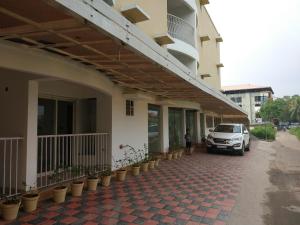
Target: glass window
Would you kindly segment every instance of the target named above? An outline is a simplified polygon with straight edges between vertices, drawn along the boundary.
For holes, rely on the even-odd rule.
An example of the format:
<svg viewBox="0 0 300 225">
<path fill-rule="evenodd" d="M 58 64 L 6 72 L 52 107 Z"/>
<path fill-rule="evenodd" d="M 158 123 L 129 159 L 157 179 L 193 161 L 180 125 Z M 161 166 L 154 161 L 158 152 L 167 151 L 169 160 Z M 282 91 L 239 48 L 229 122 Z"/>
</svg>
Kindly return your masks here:
<svg viewBox="0 0 300 225">
<path fill-rule="evenodd" d="M 159 152 L 161 151 L 160 144 L 160 107 L 155 105 L 149 105 L 148 108 L 148 136 L 149 152 Z"/>
<path fill-rule="evenodd" d="M 126 116 L 134 116 L 134 101 L 130 100 L 126 100 Z"/>
<path fill-rule="evenodd" d="M 214 132 L 227 133 L 241 133 L 241 126 L 239 125 L 219 125 L 215 128 Z"/>
</svg>

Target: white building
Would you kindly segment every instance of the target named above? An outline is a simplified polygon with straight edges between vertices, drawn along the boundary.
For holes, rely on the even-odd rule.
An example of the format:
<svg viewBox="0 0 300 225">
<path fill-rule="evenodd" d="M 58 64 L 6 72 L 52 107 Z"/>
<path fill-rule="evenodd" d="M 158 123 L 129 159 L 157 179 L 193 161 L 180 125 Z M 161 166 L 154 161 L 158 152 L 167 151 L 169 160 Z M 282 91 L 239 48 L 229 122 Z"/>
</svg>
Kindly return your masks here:
<svg viewBox="0 0 300 225">
<path fill-rule="evenodd" d="M 145 0 L 137 1 L 67 0 L 55 0 L 47 1 L 33 0 L 13 1 L 0 1 L 0 105 L 0 192 L 9 195 L 19 192 L 23 181 L 30 185 L 36 184 L 40 188 L 56 184 L 48 178 L 54 170 L 60 167 L 85 166 L 97 165 L 101 171 L 107 166 L 115 168 L 114 161 L 122 157 L 124 152 L 118 147 L 122 144 L 129 144 L 135 147 L 149 146 L 149 151 L 155 153 L 166 153 L 173 145 L 184 145 L 184 134 L 187 127 L 191 129 L 194 143 L 200 143 L 208 128 L 221 121 L 232 120 L 248 123 L 247 113 L 219 92 L 220 80 L 219 44 L 222 40 L 212 23 L 204 6 L 209 1 L 183 0 L 172 1 L 162 0 Z M 186 41 L 179 33 L 187 28 L 181 16 L 190 20 L 189 31 L 194 34 Z M 168 22 L 169 11 L 178 15 Z M 199 57 L 212 52 L 215 57 Z M 194 50 L 186 52 L 187 48 L 181 46 L 187 46 Z M 202 28 L 199 24 L 208 23 Z M 67 175 L 64 180 L 73 178 Z M 170 32 L 171 27 L 175 28 Z"/>
<path fill-rule="evenodd" d="M 244 110 L 248 113 L 248 118 L 249 116 L 250 123 L 256 123 L 261 121 L 261 119 L 257 114 L 257 113 L 260 109 L 263 103 L 270 99 L 272 99 L 274 93 L 271 87 L 266 87 L 249 84 L 244 84 L 246 85 L 226 86 L 221 87 L 223 88 L 223 93 Z"/>
</svg>

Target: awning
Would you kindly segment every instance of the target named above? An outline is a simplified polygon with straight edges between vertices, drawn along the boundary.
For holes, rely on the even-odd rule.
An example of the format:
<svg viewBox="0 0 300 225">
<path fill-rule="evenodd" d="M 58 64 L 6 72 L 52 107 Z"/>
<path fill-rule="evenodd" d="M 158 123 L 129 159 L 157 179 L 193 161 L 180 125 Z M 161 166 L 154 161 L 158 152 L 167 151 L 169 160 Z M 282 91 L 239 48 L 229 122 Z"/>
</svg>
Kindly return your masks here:
<svg viewBox="0 0 300 225">
<path fill-rule="evenodd" d="M 238 106 L 226 97 L 219 91 L 212 88 L 191 76 L 191 71 L 152 39 L 141 32 L 138 28 L 101 0 L 22 0 L 0 0 L 0 39 L 15 42 L 32 48 L 36 48 L 75 60 L 95 69 L 109 77 L 112 81 L 123 87 L 151 94 L 164 99 L 173 99 L 199 102 L 204 110 L 226 115 L 237 115 L 245 117 L 246 113 Z"/>
</svg>

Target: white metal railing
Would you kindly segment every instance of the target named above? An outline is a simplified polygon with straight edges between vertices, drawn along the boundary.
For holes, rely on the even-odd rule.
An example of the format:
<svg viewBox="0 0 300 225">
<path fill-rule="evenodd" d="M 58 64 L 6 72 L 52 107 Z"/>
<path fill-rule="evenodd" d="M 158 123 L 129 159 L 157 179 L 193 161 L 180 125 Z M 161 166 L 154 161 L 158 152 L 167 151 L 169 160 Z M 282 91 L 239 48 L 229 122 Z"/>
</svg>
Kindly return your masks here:
<svg viewBox="0 0 300 225">
<path fill-rule="evenodd" d="M 38 166 L 37 187 L 40 188 L 49 186 L 58 183 L 85 176 L 85 172 L 87 168 L 91 169 L 95 172 L 100 172 L 106 169 L 109 162 L 109 154 L 108 150 L 109 146 L 109 133 L 93 133 L 91 134 L 79 134 L 57 135 L 48 135 L 38 136 Z"/>
<path fill-rule="evenodd" d="M 0 140 L 0 162 L 1 160 L 0 169 L 0 184 L 1 192 L 0 190 L 1 195 L 6 196 L 13 196 L 19 194 L 20 186 L 22 184 L 19 180 L 19 164 L 20 154 L 23 142 L 23 138 L 21 137 L 1 137 Z"/>
<path fill-rule="evenodd" d="M 193 46 L 195 46 L 195 39 L 194 35 L 195 35 L 194 27 L 183 19 L 176 16 L 168 13 L 168 17 L 167 15 L 168 21 L 168 32 L 171 36 L 187 43 Z"/>
</svg>

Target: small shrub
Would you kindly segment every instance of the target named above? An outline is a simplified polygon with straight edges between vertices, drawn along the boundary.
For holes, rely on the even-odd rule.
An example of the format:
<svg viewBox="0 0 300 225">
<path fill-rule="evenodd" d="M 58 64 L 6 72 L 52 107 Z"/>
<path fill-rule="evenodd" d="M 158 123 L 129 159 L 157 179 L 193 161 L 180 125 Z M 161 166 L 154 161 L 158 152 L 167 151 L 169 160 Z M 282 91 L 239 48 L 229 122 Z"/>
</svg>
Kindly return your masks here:
<svg viewBox="0 0 300 225">
<path fill-rule="evenodd" d="M 276 131 L 272 125 L 265 125 L 267 126 L 261 125 L 263 126 L 258 126 L 251 130 L 251 134 L 260 139 L 269 140 L 275 140 L 276 138 Z"/>
<path fill-rule="evenodd" d="M 300 127 L 298 127 L 296 128 L 289 129 L 291 130 L 289 132 L 294 135 L 300 140 Z"/>
</svg>

